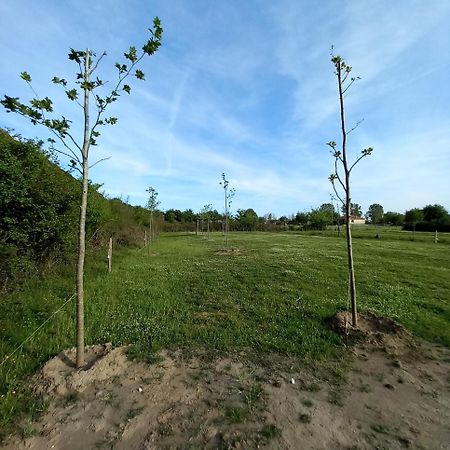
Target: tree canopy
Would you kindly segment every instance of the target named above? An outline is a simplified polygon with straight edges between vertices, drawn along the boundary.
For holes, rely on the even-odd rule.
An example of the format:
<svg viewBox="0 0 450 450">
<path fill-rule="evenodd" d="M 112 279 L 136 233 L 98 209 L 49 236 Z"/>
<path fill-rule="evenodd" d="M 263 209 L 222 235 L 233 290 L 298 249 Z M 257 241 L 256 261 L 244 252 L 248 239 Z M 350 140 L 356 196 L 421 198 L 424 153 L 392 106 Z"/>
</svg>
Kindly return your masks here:
<svg viewBox="0 0 450 450">
<path fill-rule="evenodd" d="M 383 206 L 377 203 L 371 204 L 366 214 L 366 216 L 369 220 L 371 224 L 380 224 L 383 222 L 384 212 Z"/>
</svg>

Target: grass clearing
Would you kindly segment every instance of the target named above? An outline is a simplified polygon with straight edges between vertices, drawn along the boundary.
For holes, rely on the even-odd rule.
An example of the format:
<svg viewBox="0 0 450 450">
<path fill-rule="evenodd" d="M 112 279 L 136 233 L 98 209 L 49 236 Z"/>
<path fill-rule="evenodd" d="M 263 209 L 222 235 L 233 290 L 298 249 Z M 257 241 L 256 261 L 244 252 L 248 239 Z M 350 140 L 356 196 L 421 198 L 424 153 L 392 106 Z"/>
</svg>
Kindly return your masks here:
<svg viewBox="0 0 450 450">
<path fill-rule="evenodd" d="M 152 355 L 156 349 L 166 347 L 201 347 L 216 351 L 238 351 L 248 349 L 258 353 L 272 352 L 300 355 L 306 363 L 334 356 L 339 352 L 340 337 L 325 327 L 324 320 L 347 306 L 345 237 L 326 230 L 322 233 L 230 233 L 230 243 L 240 251 L 227 254 L 216 253 L 223 247 L 223 235 L 213 233 L 209 240 L 190 234 L 164 234 L 153 246 L 151 255 L 133 250 L 116 250 L 112 274 L 107 274 L 102 259 L 92 259 L 89 264 L 86 286 L 86 344 L 110 342 L 114 345 L 133 344 L 132 355 L 154 362 Z M 382 239 L 374 239 L 375 231 L 369 228 L 355 229 L 354 250 L 359 309 L 393 317 L 418 337 L 450 347 L 450 240 L 444 235 L 435 245 L 433 233 L 415 233 L 415 240 L 411 241 L 412 234 L 390 229 L 377 230 Z M 32 416 L 43 407 L 23 390 L 23 379 L 45 361 L 63 349 L 75 345 L 75 304 L 71 303 L 18 352 L 0 368 L 0 429 L 7 431 L 13 417 L 23 413 Z M 20 291 L 0 298 L 0 360 L 15 348 L 73 293 L 73 275 L 64 277 L 32 281 Z"/>
</svg>

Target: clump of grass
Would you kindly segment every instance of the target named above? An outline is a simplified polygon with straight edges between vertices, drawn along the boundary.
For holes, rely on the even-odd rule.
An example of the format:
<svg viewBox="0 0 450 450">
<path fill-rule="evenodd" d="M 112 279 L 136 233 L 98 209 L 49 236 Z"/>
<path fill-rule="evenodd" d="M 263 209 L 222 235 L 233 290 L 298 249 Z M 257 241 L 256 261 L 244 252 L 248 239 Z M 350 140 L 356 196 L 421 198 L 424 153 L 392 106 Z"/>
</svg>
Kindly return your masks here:
<svg viewBox="0 0 450 450">
<path fill-rule="evenodd" d="M 384 434 L 386 435 L 390 434 L 390 429 L 388 426 L 380 424 L 374 424 L 369 427 L 372 429 L 372 430 L 380 434 Z"/>
<path fill-rule="evenodd" d="M 252 410 L 257 402 L 261 397 L 263 393 L 262 385 L 258 382 L 254 381 L 251 385 L 249 390 L 245 397 L 246 398 L 246 402 L 249 409 L 250 410 Z"/>
<path fill-rule="evenodd" d="M 14 432 L 18 432 L 23 436 L 31 431 L 29 425 L 36 421 L 41 414 L 47 410 L 48 406 L 48 402 L 27 392 L 23 388 L 17 391 L 11 391 L 2 396 L 0 402 L 0 443 L 10 434 Z M 12 418 L 22 417 L 26 426 L 22 427 L 19 420 L 13 421 Z"/>
<path fill-rule="evenodd" d="M 272 424 L 267 424 L 261 429 L 260 434 L 267 439 L 272 439 L 280 435 L 281 431 L 276 425 Z"/>
<path fill-rule="evenodd" d="M 38 431 L 37 430 L 34 426 L 33 422 L 31 419 L 27 419 L 21 428 L 21 435 L 22 439 L 24 439 L 32 437 L 38 435 Z"/>
<path fill-rule="evenodd" d="M 144 362 L 148 364 L 155 364 L 162 361 L 163 358 L 159 355 L 155 353 L 158 349 L 157 347 L 153 346 L 146 346 L 139 344 L 133 344 L 127 348 L 127 356 L 130 360 L 135 361 L 139 361 Z"/>
<path fill-rule="evenodd" d="M 126 418 L 129 422 L 131 420 L 140 414 L 141 414 L 144 408 L 143 407 L 139 407 L 137 408 L 133 408 L 128 411 Z"/>
<path fill-rule="evenodd" d="M 73 392 L 71 393 L 65 397 L 64 401 L 66 405 L 69 405 L 76 402 L 77 401 L 79 397 L 77 393 L 75 392 Z"/>
<path fill-rule="evenodd" d="M 328 398 L 328 402 L 337 406 L 342 407 L 344 406 L 344 402 L 343 393 L 337 389 L 333 389 L 329 394 Z"/>
<path fill-rule="evenodd" d="M 313 401 L 309 399 L 306 399 L 302 401 L 302 404 L 305 406 L 310 408 L 311 407 L 314 405 Z"/>
<path fill-rule="evenodd" d="M 227 407 L 225 410 L 225 415 L 229 422 L 235 424 L 242 423 L 246 420 L 250 412 L 247 406 L 231 406 L 231 407 Z"/>
<path fill-rule="evenodd" d="M 299 421 L 306 424 L 310 423 L 312 419 L 310 415 L 302 413 L 302 414 L 299 415 Z"/>
<path fill-rule="evenodd" d="M 310 392 L 318 392 L 322 389 L 321 388 L 320 384 L 316 383 L 310 383 L 306 385 L 305 385 L 304 389 Z"/>
<path fill-rule="evenodd" d="M 108 406 L 113 407 L 117 407 L 119 404 L 119 402 L 117 398 L 117 394 L 112 391 L 108 391 L 104 399 L 105 402 Z"/>
<path fill-rule="evenodd" d="M 361 384 L 359 387 L 359 391 L 364 393 L 368 393 L 372 390 L 370 385 L 368 384 Z"/>
</svg>

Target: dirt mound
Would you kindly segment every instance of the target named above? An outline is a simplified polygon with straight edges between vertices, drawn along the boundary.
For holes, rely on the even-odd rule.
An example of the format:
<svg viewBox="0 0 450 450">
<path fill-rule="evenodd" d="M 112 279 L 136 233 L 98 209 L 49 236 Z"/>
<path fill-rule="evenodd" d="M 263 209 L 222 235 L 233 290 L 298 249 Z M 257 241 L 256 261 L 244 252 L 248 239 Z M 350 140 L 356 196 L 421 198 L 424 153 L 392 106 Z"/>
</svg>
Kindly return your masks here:
<svg viewBox="0 0 450 450">
<path fill-rule="evenodd" d="M 113 349 L 111 343 L 108 344 L 85 347 L 85 365 L 80 370 L 75 370 L 75 364 L 76 352 L 75 348 L 70 349 L 62 352 L 54 358 L 48 361 L 38 373 L 32 378 L 32 388 L 35 393 L 39 395 L 45 395 L 55 397 L 64 397 L 70 395 L 76 395 L 91 386 L 94 381 L 101 382 L 115 377 L 123 371 L 128 361 L 122 349 L 119 348 Z"/>
<path fill-rule="evenodd" d="M 399 356 L 407 356 L 413 354 L 418 357 L 418 348 L 409 332 L 401 325 L 388 317 L 379 316 L 369 312 L 359 313 L 357 326 L 353 328 L 351 313 L 346 311 L 340 311 L 328 321 L 329 327 L 338 333 L 344 336 L 347 344 L 368 343 L 383 348 L 387 353 Z"/>
</svg>

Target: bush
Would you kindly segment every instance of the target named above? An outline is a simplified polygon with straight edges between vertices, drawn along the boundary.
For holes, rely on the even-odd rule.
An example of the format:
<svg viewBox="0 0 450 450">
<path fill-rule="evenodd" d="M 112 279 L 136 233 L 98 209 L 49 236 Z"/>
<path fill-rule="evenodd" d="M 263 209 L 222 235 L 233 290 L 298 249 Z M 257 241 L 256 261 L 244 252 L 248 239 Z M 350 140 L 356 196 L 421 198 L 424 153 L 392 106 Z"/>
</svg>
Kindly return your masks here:
<svg viewBox="0 0 450 450">
<path fill-rule="evenodd" d="M 78 242 L 79 208 L 81 193 L 81 182 L 57 165 L 42 148 L 42 143 L 10 136 L 5 130 L 0 131 L 0 286 L 10 285 L 57 262 L 73 261 Z M 105 245 L 110 236 L 114 236 L 117 243 L 124 245 L 137 245 L 143 242 L 142 208 L 136 208 L 126 204 L 119 199 L 109 200 L 98 192 L 100 185 L 90 183 L 86 224 L 87 242 L 88 246 L 97 247 Z"/>
</svg>

